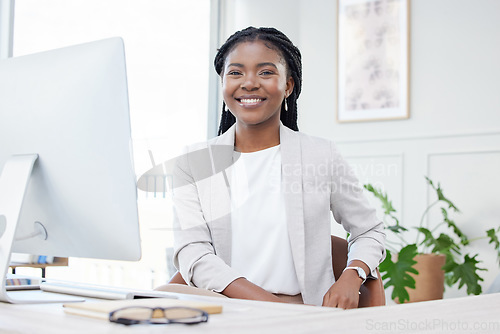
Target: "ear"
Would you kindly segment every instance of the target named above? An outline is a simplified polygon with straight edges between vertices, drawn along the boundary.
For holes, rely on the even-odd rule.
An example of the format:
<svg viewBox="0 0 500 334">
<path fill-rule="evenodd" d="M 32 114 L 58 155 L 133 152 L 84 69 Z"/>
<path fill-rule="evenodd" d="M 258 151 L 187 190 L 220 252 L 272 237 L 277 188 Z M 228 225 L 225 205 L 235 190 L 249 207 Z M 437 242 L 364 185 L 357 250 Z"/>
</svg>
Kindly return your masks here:
<svg viewBox="0 0 500 334">
<path fill-rule="evenodd" d="M 287 97 L 292 93 L 294 88 L 294 84 L 295 84 L 293 79 L 291 75 L 287 80 L 286 85 L 285 92 L 285 96 Z"/>
</svg>

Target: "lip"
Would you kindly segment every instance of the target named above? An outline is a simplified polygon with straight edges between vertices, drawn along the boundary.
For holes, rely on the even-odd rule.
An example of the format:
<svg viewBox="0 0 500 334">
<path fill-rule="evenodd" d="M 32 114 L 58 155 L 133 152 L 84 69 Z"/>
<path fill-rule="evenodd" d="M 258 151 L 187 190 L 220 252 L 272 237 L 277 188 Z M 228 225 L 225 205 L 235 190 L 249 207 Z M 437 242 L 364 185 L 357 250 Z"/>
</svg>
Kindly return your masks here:
<svg viewBox="0 0 500 334">
<path fill-rule="evenodd" d="M 259 106 L 266 101 L 266 98 L 256 95 L 244 95 L 239 97 L 235 98 L 239 105 L 246 108 L 254 108 Z"/>
</svg>

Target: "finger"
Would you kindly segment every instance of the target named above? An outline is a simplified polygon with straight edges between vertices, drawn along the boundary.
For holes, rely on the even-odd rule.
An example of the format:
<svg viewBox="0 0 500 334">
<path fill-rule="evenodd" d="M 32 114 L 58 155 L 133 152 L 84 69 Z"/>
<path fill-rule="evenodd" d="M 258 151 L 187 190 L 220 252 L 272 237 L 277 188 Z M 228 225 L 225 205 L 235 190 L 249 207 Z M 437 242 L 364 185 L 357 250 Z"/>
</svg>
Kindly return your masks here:
<svg viewBox="0 0 500 334">
<path fill-rule="evenodd" d="M 323 306 L 332 307 L 337 307 L 338 303 L 338 298 L 335 296 L 326 295 L 324 299 Z"/>
<path fill-rule="evenodd" d="M 349 301 L 345 303 L 343 309 L 351 309 L 355 308 L 354 305 L 355 304 L 351 302 L 353 301 Z"/>
<path fill-rule="evenodd" d="M 343 297 L 344 298 L 339 298 L 339 300 L 337 304 L 338 304 L 337 306 L 338 308 L 347 309 L 349 304 L 349 302 L 347 298 Z"/>
<path fill-rule="evenodd" d="M 358 304 L 356 297 L 349 299 L 346 303 L 346 308 L 344 309 L 352 309 L 357 308 Z"/>
<path fill-rule="evenodd" d="M 328 293 L 326 293 L 323 298 L 323 301 L 322 306 L 327 306 L 329 297 Z"/>
<path fill-rule="evenodd" d="M 345 296 L 342 298 L 340 298 L 339 303 L 339 307 L 343 308 L 344 309 L 350 309 L 357 308 L 357 303 L 355 295 L 354 298 L 351 296 Z"/>
</svg>

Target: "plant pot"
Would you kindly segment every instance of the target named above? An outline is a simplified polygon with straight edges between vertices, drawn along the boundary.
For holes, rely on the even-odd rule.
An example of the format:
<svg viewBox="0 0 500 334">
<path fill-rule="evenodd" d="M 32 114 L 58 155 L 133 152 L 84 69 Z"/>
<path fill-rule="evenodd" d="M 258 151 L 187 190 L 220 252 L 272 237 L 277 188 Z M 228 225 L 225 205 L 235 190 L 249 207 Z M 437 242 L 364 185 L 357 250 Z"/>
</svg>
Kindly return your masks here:
<svg viewBox="0 0 500 334">
<path fill-rule="evenodd" d="M 407 289 L 410 297 L 410 302 L 415 302 L 431 300 L 442 299 L 444 291 L 444 272 L 442 269 L 445 263 L 446 259 L 445 255 L 439 254 L 419 254 L 413 259 L 418 262 L 413 266 L 419 273 L 418 275 L 410 274 L 416 280 L 415 289 Z"/>
</svg>

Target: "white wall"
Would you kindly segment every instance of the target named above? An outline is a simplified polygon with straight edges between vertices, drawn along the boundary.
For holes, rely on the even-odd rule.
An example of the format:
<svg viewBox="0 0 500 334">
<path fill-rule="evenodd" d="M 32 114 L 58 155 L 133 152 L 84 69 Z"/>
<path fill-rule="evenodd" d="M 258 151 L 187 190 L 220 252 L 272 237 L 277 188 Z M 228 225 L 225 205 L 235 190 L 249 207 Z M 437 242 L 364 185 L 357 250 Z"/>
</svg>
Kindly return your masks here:
<svg viewBox="0 0 500 334">
<path fill-rule="evenodd" d="M 302 51 L 304 75 L 303 92 L 299 100 L 299 128 L 306 133 L 334 139 L 343 153 L 357 170 L 362 182 L 373 182 L 387 190 L 405 226 L 417 225 L 424 208 L 433 198 L 425 183 L 424 174 L 441 183 L 444 193 L 461 209 L 462 214 L 454 217 L 461 228 L 473 238 L 489 228 L 499 226 L 500 220 L 500 64 L 500 0 L 415 0 L 411 1 L 410 62 L 410 119 L 404 120 L 340 124 L 335 121 L 336 99 L 336 74 L 337 2 L 332 0 L 226 0 L 223 15 L 223 35 L 227 37 L 236 30 L 249 26 L 274 26 L 287 34 Z M 479 252 L 483 267 L 490 269 L 480 274 L 484 278 L 483 291 L 488 288 L 500 271 L 494 254 L 485 242 L 477 242 L 471 252 Z M 446 297 L 466 295 L 464 290 L 447 289 Z M 439 219 L 439 212 L 432 212 L 431 220 Z"/>
</svg>

